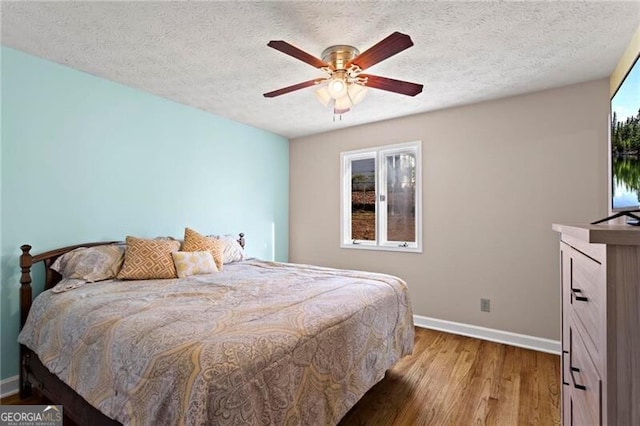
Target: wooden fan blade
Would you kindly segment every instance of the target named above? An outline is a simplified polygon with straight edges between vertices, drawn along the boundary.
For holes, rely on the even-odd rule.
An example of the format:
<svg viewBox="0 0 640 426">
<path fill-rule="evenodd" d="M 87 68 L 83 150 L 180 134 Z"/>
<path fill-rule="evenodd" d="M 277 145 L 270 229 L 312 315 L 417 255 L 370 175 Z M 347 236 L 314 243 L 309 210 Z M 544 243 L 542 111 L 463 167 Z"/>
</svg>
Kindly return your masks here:
<svg viewBox="0 0 640 426">
<path fill-rule="evenodd" d="M 262 96 L 269 98 L 275 97 L 314 85 L 325 80 L 321 79 L 314 79 L 307 81 L 303 82 L 290 86 L 266 93 Z"/>
<path fill-rule="evenodd" d="M 415 96 L 423 91 L 423 85 L 410 82 L 367 74 L 359 74 L 359 77 L 368 78 L 365 86 L 392 92 L 403 94 L 409 96 Z"/>
<path fill-rule="evenodd" d="M 353 64 L 359 66 L 361 70 L 368 68 L 404 50 L 414 45 L 410 37 L 410 36 L 395 31 L 394 33 L 382 40 L 350 61 L 345 67 L 346 69 Z"/>
<path fill-rule="evenodd" d="M 332 69 L 334 68 L 331 65 L 326 63 L 320 59 L 312 55 L 307 53 L 296 47 L 284 41 L 280 40 L 271 40 L 267 45 L 279 51 L 295 58 L 301 61 L 311 65 L 317 68 L 328 67 Z"/>
</svg>

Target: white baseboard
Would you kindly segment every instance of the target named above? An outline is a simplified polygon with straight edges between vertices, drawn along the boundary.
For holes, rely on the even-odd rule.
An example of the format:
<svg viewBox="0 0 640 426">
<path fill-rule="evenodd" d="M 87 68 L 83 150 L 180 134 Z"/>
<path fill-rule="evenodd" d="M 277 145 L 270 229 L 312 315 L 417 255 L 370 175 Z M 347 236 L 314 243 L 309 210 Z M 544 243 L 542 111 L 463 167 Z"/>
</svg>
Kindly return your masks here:
<svg viewBox="0 0 640 426">
<path fill-rule="evenodd" d="M 19 390 L 19 377 L 17 374 L 16 376 L 10 377 L 1 381 L 0 382 L 0 398 L 2 398 L 16 394 Z"/>
<path fill-rule="evenodd" d="M 418 315 L 414 315 L 414 325 L 423 328 L 431 329 L 480 339 L 524 348 L 559 355 L 561 354 L 561 342 L 553 340 L 488 328 L 427 317 Z"/>
</svg>

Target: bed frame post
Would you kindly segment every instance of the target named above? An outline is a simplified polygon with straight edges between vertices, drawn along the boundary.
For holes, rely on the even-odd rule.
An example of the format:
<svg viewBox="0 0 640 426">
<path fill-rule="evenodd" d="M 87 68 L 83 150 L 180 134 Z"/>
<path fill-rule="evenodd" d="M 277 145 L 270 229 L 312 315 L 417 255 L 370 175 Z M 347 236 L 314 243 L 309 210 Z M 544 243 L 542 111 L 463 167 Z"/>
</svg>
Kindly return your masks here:
<svg viewBox="0 0 640 426">
<path fill-rule="evenodd" d="M 30 270 L 33 263 L 33 258 L 29 251 L 33 248 L 29 245 L 21 245 L 22 253 L 20 257 L 21 276 L 20 281 L 21 284 L 20 291 L 21 320 L 20 329 L 23 328 L 32 304 L 32 289 L 31 284 L 32 280 Z M 20 345 L 20 384 L 19 395 L 21 399 L 28 398 L 31 394 L 31 385 L 27 378 L 27 366 L 29 359 L 29 352 L 25 346 Z"/>
<path fill-rule="evenodd" d="M 22 245 L 21 247 L 22 253 L 20 257 L 21 276 L 20 281 L 21 285 L 20 292 L 21 320 L 21 330 L 25 323 L 32 303 L 32 289 L 31 284 L 32 280 L 30 270 L 33 263 L 33 258 L 29 251 L 33 248 L 29 245 Z"/>
<path fill-rule="evenodd" d="M 245 242 L 244 233 L 239 233 L 239 237 L 238 242 L 241 246 L 243 249 L 245 246 Z"/>
</svg>

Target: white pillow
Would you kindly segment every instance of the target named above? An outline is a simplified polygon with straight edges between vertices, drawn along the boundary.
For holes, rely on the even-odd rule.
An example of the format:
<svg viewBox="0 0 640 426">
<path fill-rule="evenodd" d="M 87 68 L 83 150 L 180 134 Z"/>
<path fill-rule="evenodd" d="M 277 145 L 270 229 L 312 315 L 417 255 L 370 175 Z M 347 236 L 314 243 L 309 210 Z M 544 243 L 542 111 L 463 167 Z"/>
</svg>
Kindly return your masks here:
<svg viewBox="0 0 640 426">
<path fill-rule="evenodd" d="M 246 255 L 244 250 L 237 241 L 235 237 L 228 235 L 220 236 L 217 237 L 220 241 L 224 243 L 224 247 L 222 256 L 223 260 L 223 264 L 225 264 L 240 261 L 246 259 Z"/>
</svg>

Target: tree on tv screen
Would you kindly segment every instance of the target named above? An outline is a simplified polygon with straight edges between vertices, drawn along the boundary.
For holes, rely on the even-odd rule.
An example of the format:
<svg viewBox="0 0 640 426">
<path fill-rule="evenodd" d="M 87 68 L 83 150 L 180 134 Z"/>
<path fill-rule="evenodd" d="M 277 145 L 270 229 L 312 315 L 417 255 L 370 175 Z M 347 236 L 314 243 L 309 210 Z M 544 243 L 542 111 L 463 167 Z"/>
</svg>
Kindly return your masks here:
<svg viewBox="0 0 640 426">
<path fill-rule="evenodd" d="M 612 131 L 611 137 L 612 149 L 613 153 L 617 155 L 640 155 L 640 109 L 637 115 L 628 117 L 624 122 L 618 121 L 616 112 L 613 112 L 611 127 Z"/>
</svg>

